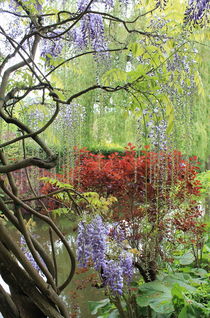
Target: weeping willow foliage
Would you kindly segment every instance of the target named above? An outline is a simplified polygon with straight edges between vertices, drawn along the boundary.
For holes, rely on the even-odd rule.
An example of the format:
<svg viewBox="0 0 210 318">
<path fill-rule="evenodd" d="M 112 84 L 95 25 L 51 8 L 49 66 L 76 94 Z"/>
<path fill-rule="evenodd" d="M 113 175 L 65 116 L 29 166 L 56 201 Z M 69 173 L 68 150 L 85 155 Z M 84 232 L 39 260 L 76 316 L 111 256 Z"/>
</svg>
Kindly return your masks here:
<svg viewBox="0 0 210 318">
<path fill-rule="evenodd" d="M 192 131 L 193 149 L 197 155 L 198 155 L 203 159 L 207 160 L 210 154 L 210 124 L 209 126 L 210 118 L 210 111 L 209 107 L 210 99 L 208 94 L 210 81 L 210 71 L 209 52 L 209 48 L 210 42 L 207 42 L 207 48 L 204 47 L 201 52 L 203 59 L 202 63 L 200 63 L 199 69 L 201 76 L 203 87 L 204 94 L 196 94 L 193 105 L 194 106 Z"/>
<path fill-rule="evenodd" d="M 46 140 L 62 154 L 69 155 L 74 146 L 102 149 L 108 147 L 115 148 L 124 147 L 129 141 L 140 147 L 146 144 L 151 144 L 149 125 L 152 119 L 157 127 L 164 119 L 167 125 L 166 134 L 168 139 L 167 144 L 170 149 L 178 149 L 187 155 L 195 154 L 205 161 L 208 156 L 209 124 L 208 97 L 206 93 L 208 85 L 208 74 L 207 61 L 209 51 L 208 47 L 198 45 L 194 42 L 203 42 L 208 31 L 198 29 L 191 37 L 183 28 L 183 17 L 185 5 L 177 1 L 169 2 L 165 9 L 160 9 L 153 15 L 146 15 L 132 24 L 132 29 L 153 32 L 156 28 L 161 37 L 166 35 L 172 39 L 165 44 L 162 40 L 156 40 L 134 32 L 125 32 L 125 28 L 121 24 L 112 23 L 108 20 L 104 21 L 106 33 L 113 35 L 108 40 L 107 44 L 110 50 L 120 46 L 127 49 L 117 52 L 111 52 L 106 56 L 97 56 L 93 54 L 85 54 L 71 60 L 51 76 L 51 80 L 56 84 L 58 96 L 65 98 L 69 97 L 69 92 L 73 94 L 94 84 L 98 84 L 114 86 L 123 85 L 143 74 L 144 80 L 135 86 L 135 92 L 122 90 L 112 94 L 98 90 L 92 91 L 80 97 L 67 108 L 63 107 L 61 114 L 64 118 L 59 117 L 55 123 L 46 130 L 43 135 Z M 191 74 L 193 78 L 193 90 L 187 97 L 180 84 L 180 79 L 191 86 L 191 81 L 183 68 L 174 72 L 172 81 L 163 58 L 171 60 L 175 53 L 179 53 L 181 61 L 187 54 L 189 59 L 195 59 L 196 63 L 191 65 Z M 114 8 L 112 14 L 117 16 L 121 12 L 125 18 L 129 18 L 137 11 L 142 14 L 153 7 L 154 2 L 142 1 L 141 4 L 136 3 L 123 13 L 118 2 Z M 51 113 L 51 107 L 46 108 L 41 105 L 33 105 L 27 114 L 22 106 L 23 114 L 28 121 L 33 115 L 34 109 L 38 109 L 40 127 L 48 117 L 47 112 Z M 62 52 L 65 57 L 73 57 L 79 53 L 74 46 L 66 42 Z M 150 77 L 144 75 L 148 67 L 158 68 L 155 74 Z M 62 60 L 61 56 L 51 60 L 51 67 L 58 65 Z M 154 114 L 153 110 L 158 106 L 160 110 L 158 114 Z M 65 3 L 63 9 L 68 8 L 70 4 Z M 179 93 L 171 95 L 170 89 Z M 194 54 L 195 47 L 200 54 Z M 75 4 L 71 3 L 71 9 Z M 177 51 L 173 50 L 177 45 Z"/>
</svg>

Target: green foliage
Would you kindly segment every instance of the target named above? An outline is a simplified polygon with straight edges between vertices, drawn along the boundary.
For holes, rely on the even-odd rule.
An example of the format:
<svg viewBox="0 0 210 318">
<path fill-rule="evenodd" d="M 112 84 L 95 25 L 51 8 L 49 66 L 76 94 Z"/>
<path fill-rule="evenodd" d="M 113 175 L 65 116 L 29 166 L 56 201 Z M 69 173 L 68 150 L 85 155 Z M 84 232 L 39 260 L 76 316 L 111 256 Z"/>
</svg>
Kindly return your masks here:
<svg viewBox="0 0 210 318">
<path fill-rule="evenodd" d="M 69 209 L 65 208 L 59 208 L 57 209 L 51 210 L 52 214 L 56 216 L 59 216 L 64 215 L 69 213 Z"/>
<path fill-rule="evenodd" d="M 127 76 L 126 72 L 119 69 L 111 69 L 104 74 L 102 78 L 102 83 L 104 83 L 104 85 L 110 85 L 115 84 L 113 85 L 119 84 L 125 82 L 126 82 Z"/>
<path fill-rule="evenodd" d="M 194 253 L 188 252 L 184 253 L 183 255 L 179 256 L 174 256 L 175 260 L 178 261 L 179 264 L 182 265 L 189 265 L 193 263 L 195 259 L 194 255 L 192 254 Z"/>
<path fill-rule="evenodd" d="M 97 314 L 97 318 L 120 318 L 119 313 L 115 306 L 109 301 L 111 300 L 107 298 L 100 301 L 88 301 L 92 316 Z"/>
<path fill-rule="evenodd" d="M 146 318 L 150 317 L 157 318 L 184 318 L 188 317 L 197 318 L 207 318 L 210 312 L 209 303 L 210 300 L 209 295 L 209 289 L 208 278 L 205 271 L 198 269 L 195 273 L 199 273 L 203 278 L 195 278 L 193 273 L 194 271 L 192 268 L 192 275 L 180 273 L 166 274 L 163 273 L 158 279 L 152 282 L 141 284 L 143 283 L 138 283 L 138 289 L 135 294 L 137 307 L 138 317 Z M 97 314 L 97 318 L 102 317 L 106 318 L 117 317 L 121 317 L 117 311 L 117 310 L 112 299 L 103 299 L 102 301 L 96 302 L 90 302 L 91 313 L 94 315 Z M 122 299 L 121 304 L 123 310 L 126 310 L 126 303 Z M 132 285 L 136 287 L 136 284 Z"/>
<path fill-rule="evenodd" d="M 136 299 L 138 306 L 143 307 L 151 306 L 149 307 L 155 311 L 155 312 L 163 314 L 168 314 L 173 312 L 174 308 L 172 304 L 172 297 L 170 288 L 168 287 L 164 284 L 160 282 L 156 281 L 150 283 L 144 284 L 139 287 L 139 292 L 140 294 Z"/>
<path fill-rule="evenodd" d="M 64 183 L 60 181 L 57 179 L 52 178 L 48 177 L 43 177 L 41 178 L 40 179 L 40 180 L 50 184 L 58 188 L 63 189 L 69 189 L 69 190 L 73 189 L 73 186 L 72 185 L 68 183 Z"/>
<path fill-rule="evenodd" d="M 117 201 L 116 197 L 110 196 L 107 198 L 105 198 L 101 196 L 99 196 L 99 194 L 95 192 L 84 192 L 83 195 L 83 197 L 87 200 L 89 204 L 87 207 L 91 208 L 94 212 L 94 213 L 103 215 L 107 217 L 107 214 L 111 214 L 111 210 L 110 209 L 113 203 Z"/>
<path fill-rule="evenodd" d="M 201 192 L 204 196 L 209 195 L 210 191 L 210 170 L 208 170 L 204 172 L 198 174 L 196 178 L 197 179 L 201 182 L 202 185 Z"/>
</svg>

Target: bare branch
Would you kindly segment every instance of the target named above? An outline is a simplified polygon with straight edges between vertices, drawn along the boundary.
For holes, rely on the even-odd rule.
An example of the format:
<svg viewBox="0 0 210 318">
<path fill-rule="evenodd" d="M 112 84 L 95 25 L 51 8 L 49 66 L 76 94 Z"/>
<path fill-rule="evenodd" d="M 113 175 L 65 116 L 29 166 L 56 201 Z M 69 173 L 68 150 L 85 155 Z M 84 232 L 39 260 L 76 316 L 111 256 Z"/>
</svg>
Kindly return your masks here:
<svg viewBox="0 0 210 318">
<path fill-rule="evenodd" d="M 55 155 L 51 157 L 51 156 L 46 160 L 41 159 L 33 157 L 31 158 L 24 159 L 18 162 L 14 163 L 10 165 L 4 166 L 0 166 L 0 173 L 6 173 L 31 166 L 35 166 L 40 168 L 49 169 L 55 167 L 57 160 L 57 155 Z"/>
<path fill-rule="evenodd" d="M 54 113 L 50 119 L 43 127 L 36 131 L 32 133 L 26 134 L 28 135 L 23 135 L 14 139 L 9 141 L 2 144 L 0 144 L 0 148 L 2 148 L 6 146 L 10 145 L 16 142 L 27 138 L 32 137 L 32 138 L 38 135 L 43 132 L 50 126 L 57 116 L 59 112 L 59 104 L 60 103 L 56 102 L 56 108 Z"/>
</svg>

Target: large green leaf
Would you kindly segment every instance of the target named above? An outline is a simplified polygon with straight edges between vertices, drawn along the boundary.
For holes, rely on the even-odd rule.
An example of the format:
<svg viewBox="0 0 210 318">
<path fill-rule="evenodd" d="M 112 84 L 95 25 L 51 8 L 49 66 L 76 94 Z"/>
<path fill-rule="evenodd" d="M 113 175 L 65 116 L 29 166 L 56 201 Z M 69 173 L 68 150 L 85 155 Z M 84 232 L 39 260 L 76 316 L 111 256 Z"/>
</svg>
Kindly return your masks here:
<svg viewBox="0 0 210 318">
<path fill-rule="evenodd" d="M 110 304 L 110 300 L 108 298 L 98 301 L 90 301 L 88 302 L 90 310 L 91 310 L 91 314 L 95 315 L 96 314 L 97 314 L 99 310 L 109 304 Z"/>
<path fill-rule="evenodd" d="M 167 275 L 163 280 L 167 286 L 171 286 L 171 288 L 176 284 L 177 284 L 182 287 L 191 292 L 197 291 L 196 290 L 196 288 L 191 285 L 190 282 L 192 279 L 190 275 L 189 274 L 179 273 L 174 273 L 176 274 Z"/>
<path fill-rule="evenodd" d="M 150 306 L 155 312 L 160 313 L 166 313 L 164 314 L 170 313 L 174 311 L 174 308 L 172 302 L 172 298 L 171 289 L 168 287 L 163 283 L 158 281 L 154 281 L 154 282 L 145 283 L 139 287 L 140 294 L 141 295 L 137 297 L 137 304 L 141 307 Z"/>
<path fill-rule="evenodd" d="M 185 305 L 185 308 L 184 306 L 178 316 L 178 318 L 186 318 L 187 316 L 187 308 Z"/>
<path fill-rule="evenodd" d="M 194 255 L 192 253 L 188 252 L 186 253 L 179 258 L 179 261 L 181 265 L 187 265 L 192 264 L 195 259 Z"/>
<path fill-rule="evenodd" d="M 195 259 L 194 255 L 192 253 L 188 252 L 186 253 L 181 256 L 176 256 L 176 258 L 182 266 L 183 265 L 189 265 L 193 263 Z"/>
<path fill-rule="evenodd" d="M 107 318 L 120 318 L 120 317 L 119 313 L 117 309 L 114 309 L 111 313 Z"/>
</svg>

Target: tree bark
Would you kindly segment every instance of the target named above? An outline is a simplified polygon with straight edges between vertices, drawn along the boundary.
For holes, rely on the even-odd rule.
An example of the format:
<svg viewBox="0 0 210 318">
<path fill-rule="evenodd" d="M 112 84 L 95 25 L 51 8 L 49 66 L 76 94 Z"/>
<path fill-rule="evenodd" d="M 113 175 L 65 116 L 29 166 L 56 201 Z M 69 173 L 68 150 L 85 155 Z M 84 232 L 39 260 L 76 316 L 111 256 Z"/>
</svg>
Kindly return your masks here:
<svg viewBox="0 0 210 318">
<path fill-rule="evenodd" d="M 12 300 L 10 295 L 7 293 L 5 291 L 0 284 L 0 311 L 2 314 L 4 318 L 19 318 L 19 312 L 17 308 L 17 307 Z"/>
</svg>

